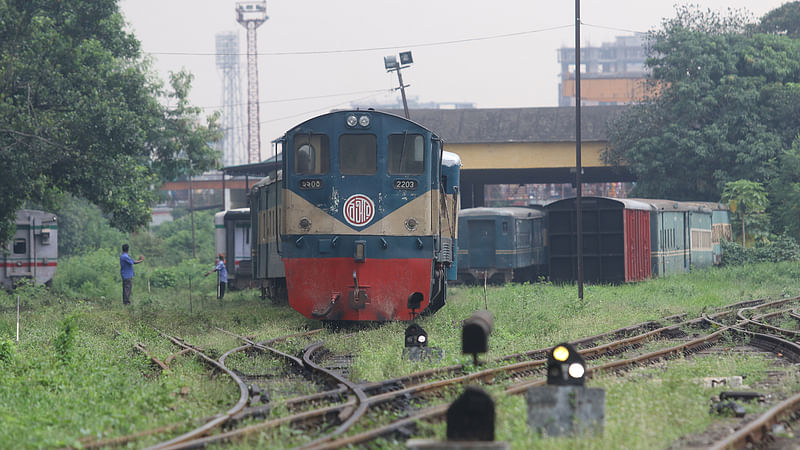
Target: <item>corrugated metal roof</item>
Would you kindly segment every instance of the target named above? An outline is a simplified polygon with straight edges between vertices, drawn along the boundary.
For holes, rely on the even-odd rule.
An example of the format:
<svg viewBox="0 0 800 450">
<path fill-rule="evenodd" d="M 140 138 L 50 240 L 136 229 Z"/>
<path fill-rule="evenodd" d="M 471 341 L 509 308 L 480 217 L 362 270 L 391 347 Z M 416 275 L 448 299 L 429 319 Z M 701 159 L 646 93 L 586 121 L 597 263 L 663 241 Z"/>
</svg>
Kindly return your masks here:
<svg viewBox="0 0 800 450">
<path fill-rule="evenodd" d="M 444 139 L 447 143 L 562 142 L 575 141 L 575 107 L 542 107 L 537 108 L 467 109 L 446 110 L 442 109 L 419 109 L 410 111 L 411 120 L 416 122 L 433 131 Z M 609 122 L 617 117 L 628 106 L 620 105 L 602 105 L 581 107 L 582 141 L 606 141 Z M 386 112 L 402 115 L 402 111 L 388 110 Z"/>
<path fill-rule="evenodd" d="M 546 216 L 543 210 L 521 207 L 477 207 L 473 208 L 463 209 L 459 211 L 459 217 L 501 216 L 511 216 L 517 218 L 527 218 L 531 217 L 536 218 L 540 218 Z"/>
</svg>

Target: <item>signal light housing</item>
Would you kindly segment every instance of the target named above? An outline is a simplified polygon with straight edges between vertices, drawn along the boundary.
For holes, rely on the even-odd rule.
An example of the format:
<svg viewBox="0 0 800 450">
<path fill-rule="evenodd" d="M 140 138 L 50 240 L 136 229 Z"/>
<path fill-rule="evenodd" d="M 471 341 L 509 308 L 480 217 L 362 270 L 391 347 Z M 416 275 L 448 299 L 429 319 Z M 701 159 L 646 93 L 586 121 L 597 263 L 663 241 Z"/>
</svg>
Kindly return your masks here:
<svg viewBox="0 0 800 450">
<path fill-rule="evenodd" d="M 585 361 L 572 344 L 566 343 L 561 343 L 553 348 L 548 354 L 547 385 L 564 386 L 583 386 L 585 381 L 584 377 L 585 373 Z"/>
</svg>

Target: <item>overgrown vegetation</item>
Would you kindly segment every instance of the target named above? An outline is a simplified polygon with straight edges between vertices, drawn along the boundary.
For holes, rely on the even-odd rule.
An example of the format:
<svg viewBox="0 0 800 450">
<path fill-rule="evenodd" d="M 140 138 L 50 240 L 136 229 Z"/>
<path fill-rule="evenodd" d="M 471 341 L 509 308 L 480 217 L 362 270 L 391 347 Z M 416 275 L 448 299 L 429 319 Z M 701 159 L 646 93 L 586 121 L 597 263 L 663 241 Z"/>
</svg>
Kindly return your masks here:
<svg viewBox="0 0 800 450">
<path fill-rule="evenodd" d="M 0 380 L 0 442 L 14 442 L 21 447 L 78 446 L 79 439 L 115 436 L 226 411 L 238 398 L 237 388 L 224 377 L 208 377 L 209 369 L 189 355 L 176 359 L 168 373 L 160 373 L 133 346 L 138 343 L 163 360 L 178 350 L 159 334 L 159 330 L 181 337 L 215 355 L 239 345 L 236 339 L 218 331 L 215 326 L 261 340 L 319 327 L 287 307 L 277 307 L 259 299 L 257 291 L 232 292 L 221 302 L 215 299 L 213 281 L 200 277 L 189 292 L 187 284 L 163 288 L 135 285 L 132 307 L 122 308 L 118 283 L 112 282 L 113 297 L 80 296 L 76 299 L 35 286 L 26 286 L 12 294 L 0 291 L 0 362 L 4 375 Z M 490 287 L 486 301 L 496 320 L 489 351 L 484 360 L 537 348 L 683 312 L 696 315 L 708 309 L 746 299 L 800 295 L 800 262 L 783 262 L 724 267 L 621 286 L 586 286 L 584 303 L 578 302 L 575 286 L 544 283 Z M 523 397 L 504 398 L 496 386 L 488 386 L 498 402 L 497 438 L 511 442 L 513 448 L 639 448 L 668 445 L 678 437 L 701 429 L 714 418 L 708 417 L 708 399 L 717 392 L 685 381 L 710 371 L 718 376 L 743 375 L 754 381 L 773 368 L 756 357 L 722 356 L 670 365 L 668 370 L 644 368 L 623 379 L 604 375 L 589 384 L 607 389 L 607 426 L 602 438 L 542 439 L 525 426 L 526 406 Z M 378 380 L 429 368 L 432 364 L 401 360 L 405 323 L 390 323 L 379 326 L 341 330 L 326 329 L 314 339 L 324 340 L 331 351 L 356 355 L 351 377 L 357 380 Z M 485 304 L 482 287 L 453 287 L 447 305 L 435 315 L 418 320 L 428 333 L 431 345 L 444 349 L 444 358 L 432 365 L 471 364 L 471 357 L 460 354 L 460 322 Z M 265 434 L 254 447 L 284 448 L 304 443 L 305 436 L 283 428 Z M 16 294 L 22 301 L 21 344 L 13 344 L 16 324 Z M 443 436 L 444 425 L 422 427 L 430 436 Z M 386 440 L 380 446 L 403 449 L 404 443 Z M 157 437 L 137 442 L 137 448 L 157 443 Z M 270 392 L 273 403 L 279 404 L 286 394 Z M 116 253 L 104 256 L 116 265 Z M 193 271 L 189 263 L 175 271 Z"/>
<path fill-rule="evenodd" d="M 800 261 L 800 244 L 792 237 L 786 235 L 782 235 L 770 240 L 758 240 L 753 247 L 744 247 L 734 242 L 722 241 L 722 247 L 723 251 L 722 260 L 722 264 L 727 266 L 749 264 L 764 262 Z"/>
</svg>

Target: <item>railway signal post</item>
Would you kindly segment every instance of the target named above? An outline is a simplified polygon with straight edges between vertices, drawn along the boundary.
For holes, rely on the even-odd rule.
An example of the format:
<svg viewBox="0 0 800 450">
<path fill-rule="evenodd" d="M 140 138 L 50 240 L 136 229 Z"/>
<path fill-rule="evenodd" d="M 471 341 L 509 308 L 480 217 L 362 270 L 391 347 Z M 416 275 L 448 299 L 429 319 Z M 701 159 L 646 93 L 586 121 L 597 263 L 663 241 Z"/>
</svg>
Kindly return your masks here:
<svg viewBox="0 0 800 450">
<path fill-rule="evenodd" d="M 526 394 L 528 407 L 528 425 L 535 430 L 549 436 L 565 436 L 603 430 L 605 412 L 605 393 L 603 389 L 584 387 L 586 369 L 585 362 L 573 345 L 565 343 L 555 346 L 548 354 L 547 379 L 547 386 L 530 388 Z"/>
</svg>

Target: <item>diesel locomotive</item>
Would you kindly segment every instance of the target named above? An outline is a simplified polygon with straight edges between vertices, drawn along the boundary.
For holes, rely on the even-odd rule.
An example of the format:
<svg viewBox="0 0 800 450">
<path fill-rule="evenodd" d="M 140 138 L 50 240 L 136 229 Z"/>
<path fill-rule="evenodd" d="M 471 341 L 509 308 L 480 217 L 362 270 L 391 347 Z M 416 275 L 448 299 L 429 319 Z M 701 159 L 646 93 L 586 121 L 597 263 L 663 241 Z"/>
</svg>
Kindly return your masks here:
<svg viewBox="0 0 800 450">
<path fill-rule="evenodd" d="M 310 119 L 290 129 L 278 142 L 283 149 L 282 168 L 260 181 L 250 192 L 250 208 L 252 228 L 253 276 L 264 285 L 270 298 L 287 300 L 290 306 L 308 318 L 320 320 L 355 321 L 412 320 L 416 314 L 436 311 L 444 305 L 446 297 L 446 281 L 456 279 L 458 192 L 461 162 L 457 155 L 444 151 L 443 140 L 433 132 L 406 118 L 373 110 L 348 110 L 328 113 Z"/>
</svg>

